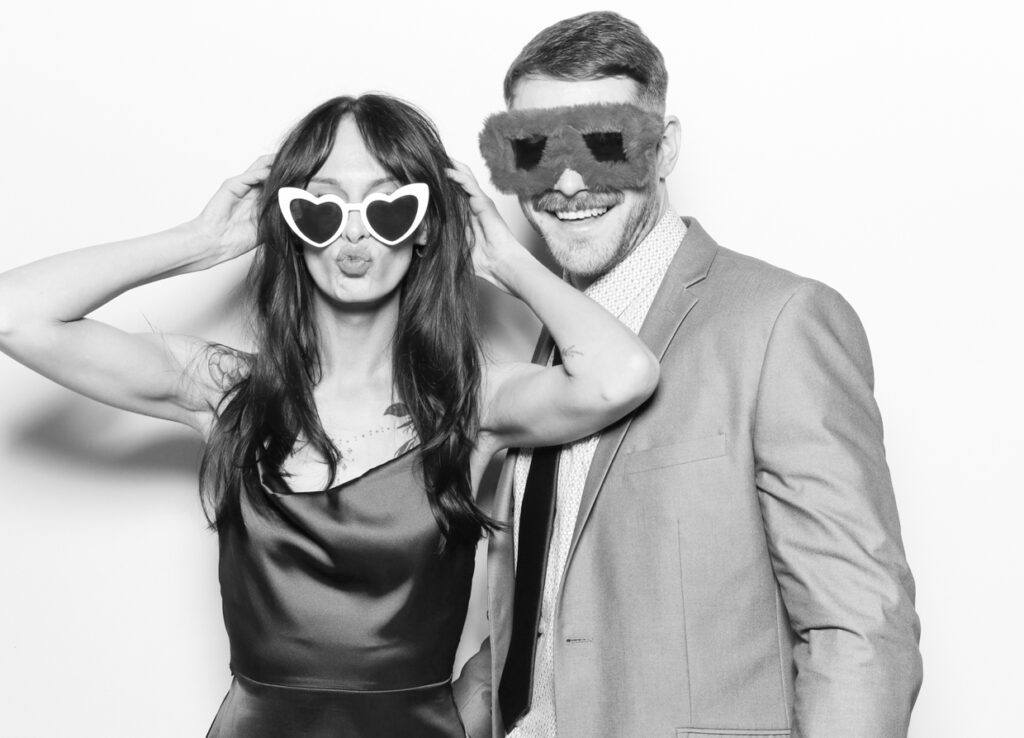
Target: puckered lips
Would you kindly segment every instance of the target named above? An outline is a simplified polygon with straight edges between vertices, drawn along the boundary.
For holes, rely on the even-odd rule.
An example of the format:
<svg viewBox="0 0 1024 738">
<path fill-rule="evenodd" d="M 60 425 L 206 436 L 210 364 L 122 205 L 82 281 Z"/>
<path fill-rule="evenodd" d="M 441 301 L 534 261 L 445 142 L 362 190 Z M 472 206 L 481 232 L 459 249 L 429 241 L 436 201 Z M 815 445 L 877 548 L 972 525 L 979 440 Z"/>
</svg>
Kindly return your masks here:
<svg viewBox="0 0 1024 738">
<path fill-rule="evenodd" d="M 364 246 L 356 245 L 346 245 L 341 247 L 335 259 L 339 269 L 346 277 L 356 278 L 364 276 L 369 270 L 373 262 L 369 249 Z"/>
</svg>

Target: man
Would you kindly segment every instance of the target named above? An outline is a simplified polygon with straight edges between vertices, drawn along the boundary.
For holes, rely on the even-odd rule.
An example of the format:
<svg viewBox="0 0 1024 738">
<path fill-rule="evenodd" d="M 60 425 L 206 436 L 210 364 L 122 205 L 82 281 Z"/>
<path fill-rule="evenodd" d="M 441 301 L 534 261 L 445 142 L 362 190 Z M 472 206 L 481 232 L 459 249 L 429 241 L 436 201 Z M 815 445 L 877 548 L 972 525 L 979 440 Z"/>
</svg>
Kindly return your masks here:
<svg viewBox="0 0 1024 738">
<path fill-rule="evenodd" d="M 465 668 L 456 691 L 469 734 L 520 738 L 774 736 L 809 738 L 892 738 L 905 735 L 921 677 L 913 580 L 906 562 L 884 452 L 867 339 L 852 308 L 828 287 L 718 246 L 695 220 L 676 216 L 664 185 L 677 160 L 679 121 L 664 115 L 667 76 L 661 55 L 635 24 L 613 13 L 589 13 L 554 24 L 528 43 L 508 71 L 504 86 L 509 112 L 491 118 L 481 140 L 496 186 L 517 193 L 523 210 L 571 280 L 643 337 L 662 363 L 661 384 L 650 402 L 597 436 L 557 449 L 524 451 L 507 461 L 496 495 L 494 515 L 511 523 L 488 547 L 490 642 Z M 547 361 L 553 349 L 543 337 L 535 360 Z M 653 143 L 643 133 L 652 119 L 657 125 Z"/>
</svg>

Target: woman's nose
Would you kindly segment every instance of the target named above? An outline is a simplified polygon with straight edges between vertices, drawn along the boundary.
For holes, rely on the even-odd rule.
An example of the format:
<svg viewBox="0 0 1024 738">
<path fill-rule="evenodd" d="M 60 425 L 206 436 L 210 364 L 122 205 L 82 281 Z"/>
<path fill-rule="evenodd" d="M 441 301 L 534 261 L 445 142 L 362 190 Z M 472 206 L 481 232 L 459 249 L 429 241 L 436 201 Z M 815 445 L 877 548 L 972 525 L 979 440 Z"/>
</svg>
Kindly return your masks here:
<svg viewBox="0 0 1024 738">
<path fill-rule="evenodd" d="M 361 211 L 353 210 L 348 213 L 348 217 L 343 232 L 343 237 L 351 243 L 355 243 L 369 236 L 369 234 L 365 227 L 363 219 L 363 215 Z"/>
</svg>

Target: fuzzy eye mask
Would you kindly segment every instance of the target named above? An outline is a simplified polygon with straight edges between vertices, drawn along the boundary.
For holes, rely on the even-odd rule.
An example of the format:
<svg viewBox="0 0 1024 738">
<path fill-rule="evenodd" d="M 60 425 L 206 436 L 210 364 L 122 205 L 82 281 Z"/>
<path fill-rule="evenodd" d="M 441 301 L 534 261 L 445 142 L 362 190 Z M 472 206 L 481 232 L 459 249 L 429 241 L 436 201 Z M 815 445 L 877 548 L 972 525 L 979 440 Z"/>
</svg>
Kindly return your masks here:
<svg viewBox="0 0 1024 738">
<path fill-rule="evenodd" d="M 492 182 L 502 192 L 529 198 L 549 191 L 565 169 L 570 169 L 580 174 L 589 188 L 636 189 L 648 183 L 656 163 L 657 148 L 665 125 L 662 116 L 625 103 L 611 104 L 591 104 L 542 109 L 525 109 L 494 114 L 487 119 L 480 135 L 480 150 L 490 170 Z"/>
</svg>

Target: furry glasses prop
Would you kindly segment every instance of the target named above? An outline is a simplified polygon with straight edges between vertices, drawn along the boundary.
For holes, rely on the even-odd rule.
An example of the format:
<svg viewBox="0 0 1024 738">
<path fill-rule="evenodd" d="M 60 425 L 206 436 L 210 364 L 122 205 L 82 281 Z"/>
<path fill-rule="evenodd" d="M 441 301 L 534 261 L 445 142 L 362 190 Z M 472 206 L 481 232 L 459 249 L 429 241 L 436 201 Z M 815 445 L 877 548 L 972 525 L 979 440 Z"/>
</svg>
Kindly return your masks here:
<svg viewBox="0 0 1024 738">
<path fill-rule="evenodd" d="M 490 170 L 493 184 L 502 192 L 530 198 L 550 190 L 566 168 L 580 174 L 589 188 L 637 189 L 648 182 L 656 164 L 657 147 L 665 125 L 662 116 L 625 103 L 610 104 L 591 104 L 542 109 L 524 109 L 494 114 L 488 118 L 480 135 L 480 150 Z"/>
</svg>

